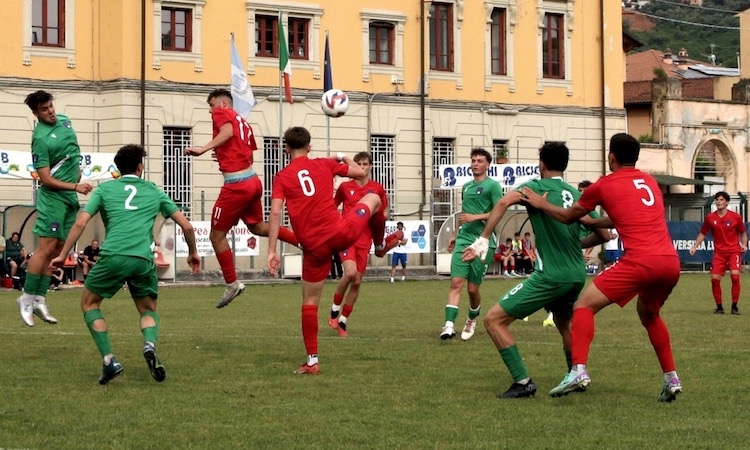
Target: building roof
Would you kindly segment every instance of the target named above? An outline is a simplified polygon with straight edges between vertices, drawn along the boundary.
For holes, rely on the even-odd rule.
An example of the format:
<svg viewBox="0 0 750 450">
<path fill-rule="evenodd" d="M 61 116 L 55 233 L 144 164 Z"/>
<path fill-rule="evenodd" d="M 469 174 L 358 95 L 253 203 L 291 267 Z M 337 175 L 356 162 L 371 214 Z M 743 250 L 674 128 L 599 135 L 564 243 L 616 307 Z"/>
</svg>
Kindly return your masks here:
<svg viewBox="0 0 750 450">
<path fill-rule="evenodd" d="M 661 174 L 651 174 L 657 182 L 659 184 L 668 186 L 677 185 L 710 185 L 721 184 L 720 182 L 716 182 L 704 180 L 682 177 L 673 175 Z"/>
<path fill-rule="evenodd" d="M 626 104 L 645 103 L 643 104 L 651 103 L 652 99 L 652 80 L 647 80 L 624 82 L 624 100 Z"/>
</svg>

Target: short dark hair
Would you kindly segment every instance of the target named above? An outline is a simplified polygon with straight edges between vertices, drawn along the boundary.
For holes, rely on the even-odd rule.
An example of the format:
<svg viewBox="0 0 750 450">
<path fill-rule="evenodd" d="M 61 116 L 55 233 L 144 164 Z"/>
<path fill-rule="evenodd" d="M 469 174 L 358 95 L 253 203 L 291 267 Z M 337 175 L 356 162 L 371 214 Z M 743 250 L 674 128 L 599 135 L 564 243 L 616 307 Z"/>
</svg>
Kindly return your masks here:
<svg viewBox="0 0 750 450">
<path fill-rule="evenodd" d="M 566 170 L 569 160 L 569 148 L 562 142 L 547 142 L 540 148 L 539 153 L 540 159 L 544 164 L 547 170 L 563 172 Z"/>
<path fill-rule="evenodd" d="M 357 153 L 354 157 L 353 160 L 358 163 L 363 159 L 367 159 L 370 165 L 373 163 L 372 158 L 369 152 L 363 152 L 365 151 Z"/>
<path fill-rule="evenodd" d="M 284 140 L 287 146 L 294 150 L 304 149 L 310 144 L 311 136 L 308 130 L 303 127 L 298 126 L 296 127 L 292 127 L 286 130 L 284 134 Z"/>
<path fill-rule="evenodd" d="M 516 236 L 520 236 L 520 232 L 515 232 L 514 234 L 514 238 Z"/>
<path fill-rule="evenodd" d="M 396 223 L 397 227 L 400 226 L 404 226 L 403 222 L 400 221 Z"/>
<path fill-rule="evenodd" d="M 610 152 L 613 153 L 618 163 L 625 165 L 629 165 L 634 166 L 639 157 L 640 148 L 640 144 L 638 140 L 632 136 L 626 133 L 617 133 L 610 138 Z"/>
<path fill-rule="evenodd" d="M 32 93 L 27 96 L 24 102 L 27 104 L 32 111 L 36 112 L 39 106 L 54 99 L 52 94 L 42 90 L 37 91 Z"/>
<path fill-rule="evenodd" d="M 490 153 L 484 149 L 480 147 L 473 147 L 470 154 L 471 157 L 478 156 L 484 156 L 489 164 L 492 162 L 492 157 Z"/>
<path fill-rule="evenodd" d="M 221 88 L 213 90 L 208 96 L 207 101 L 209 104 L 212 99 L 219 97 L 227 97 L 231 103 L 232 99 L 232 96 L 230 91 L 226 89 L 222 88 Z"/>
<path fill-rule="evenodd" d="M 20 234 L 17 232 L 13 232 L 11 235 L 11 240 L 14 236 L 18 236 L 20 240 Z"/>
<path fill-rule="evenodd" d="M 142 146 L 135 144 L 128 144 L 119 149 L 114 159 L 115 164 L 122 175 L 135 174 L 138 168 L 138 164 L 142 163 L 146 154 L 145 150 Z"/>
<path fill-rule="evenodd" d="M 723 197 L 728 203 L 730 200 L 730 196 L 727 192 L 723 191 L 720 191 L 715 194 L 713 198 L 716 200 L 717 199 L 720 197 Z"/>
<path fill-rule="evenodd" d="M 592 182 L 588 180 L 583 180 L 578 184 L 578 188 L 579 190 L 588 188 L 589 187 L 592 185 Z"/>
</svg>

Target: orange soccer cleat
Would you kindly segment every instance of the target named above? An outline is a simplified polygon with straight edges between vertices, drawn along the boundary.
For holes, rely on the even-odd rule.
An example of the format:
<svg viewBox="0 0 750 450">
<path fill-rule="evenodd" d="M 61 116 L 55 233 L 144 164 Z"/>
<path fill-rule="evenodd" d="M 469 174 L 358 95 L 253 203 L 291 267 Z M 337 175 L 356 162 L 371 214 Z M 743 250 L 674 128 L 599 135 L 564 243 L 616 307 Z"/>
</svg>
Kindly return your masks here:
<svg viewBox="0 0 750 450">
<path fill-rule="evenodd" d="M 398 245 L 399 241 L 404 240 L 404 234 L 402 230 L 398 230 L 393 233 L 389 235 L 385 238 L 385 245 L 381 247 L 376 245 L 375 252 L 376 257 L 385 257 L 386 253 Z"/>
<path fill-rule="evenodd" d="M 294 371 L 294 375 L 295 374 L 320 375 L 320 369 L 319 364 L 315 364 L 311 366 L 304 363 L 301 367 Z"/>
</svg>

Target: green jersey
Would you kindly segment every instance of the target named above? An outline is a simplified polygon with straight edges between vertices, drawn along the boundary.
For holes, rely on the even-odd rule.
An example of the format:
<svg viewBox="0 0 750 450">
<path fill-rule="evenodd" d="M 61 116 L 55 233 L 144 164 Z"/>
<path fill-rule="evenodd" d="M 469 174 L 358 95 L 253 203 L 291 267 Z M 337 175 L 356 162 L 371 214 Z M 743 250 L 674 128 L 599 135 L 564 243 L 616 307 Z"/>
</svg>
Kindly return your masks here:
<svg viewBox="0 0 750 450">
<path fill-rule="evenodd" d="M 100 251 L 101 256 L 112 255 L 131 256 L 152 259 L 153 228 L 156 217 L 160 212 L 165 218 L 170 216 L 179 209 L 166 194 L 153 183 L 142 179 L 134 175 L 126 175 L 119 179 L 100 184 L 93 192 L 90 202 L 86 206 L 84 211 L 92 215 L 100 213 L 107 232 Z"/>
<path fill-rule="evenodd" d="M 33 131 L 32 140 L 32 161 L 35 169 L 49 167 L 51 176 L 61 181 L 72 183 L 78 183 L 80 179 L 80 169 L 81 155 L 76 134 L 68 117 L 57 113 L 55 124 L 49 124 L 39 121 Z M 41 190 L 60 195 L 70 203 L 78 204 L 76 191 L 56 191 L 41 185 Z"/>
<path fill-rule="evenodd" d="M 473 180 L 463 185 L 462 190 L 462 212 L 466 214 L 482 214 L 490 212 L 498 201 L 502 198 L 503 194 L 501 186 L 494 180 L 488 177 L 479 182 Z M 455 245 L 455 251 L 463 251 L 464 248 L 472 244 L 481 234 L 486 224 L 486 220 L 462 223 L 458 230 Z M 490 240 L 490 248 L 493 249 L 498 245 L 494 232 Z"/>
<path fill-rule="evenodd" d="M 582 229 L 588 229 L 577 222 L 567 225 L 532 207 L 526 206 L 534 232 L 536 243 L 536 249 L 539 255 L 535 269 L 544 280 L 556 282 L 584 282 L 586 277 L 586 270 L 582 255 L 580 240 Z M 547 200 L 554 205 L 569 208 L 582 196 L 576 189 L 558 177 L 544 179 L 532 180 L 522 185 L 541 195 L 548 191 Z M 598 217 L 597 213 L 589 213 L 593 217 Z"/>
</svg>

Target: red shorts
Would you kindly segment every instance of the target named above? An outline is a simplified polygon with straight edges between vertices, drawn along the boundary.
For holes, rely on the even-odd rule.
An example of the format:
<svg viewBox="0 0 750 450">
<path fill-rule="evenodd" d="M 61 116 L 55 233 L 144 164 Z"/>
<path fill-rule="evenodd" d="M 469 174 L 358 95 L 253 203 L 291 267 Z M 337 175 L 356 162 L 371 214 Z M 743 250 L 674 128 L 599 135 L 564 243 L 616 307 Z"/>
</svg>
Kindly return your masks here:
<svg viewBox="0 0 750 450">
<path fill-rule="evenodd" d="M 740 271 L 741 263 L 741 253 L 737 252 L 714 252 L 710 274 L 715 275 L 724 275 L 726 270 L 733 271 Z"/>
<path fill-rule="evenodd" d="M 256 175 L 248 179 L 237 183 L 225 183 L 222 187 L 219 196 L 214 205 L 212 213 L 211 229 L 227 232 L 238 223 L 241 218 L 247 226 L 263 222 L 263 211 L 261 201 L 263 190 L 262 184 Z"/>
<path fill-rule="evenodd" d="M 659 311 L 677 283 L 680 275 L 680 262 L 678 256 L 651 256 L 640 259 L 628 258 L 627 255 L 602 271 L 593 281 L 597 288 L 611 301 L 623 307 L 634 297 L 638 295 L 640 300 L 653 312 Z"/>
<path fill-rule="evenodd" d="M 302 279 L 308 282 L 318 282 L 326 279 L 330 273 L 332 255 L 336 252 L 342 252 L 354 244 L 369 226 L 369 221 L 371 213 L 367 206 L 360 203 L 353 208 L 336 223 L 331 224 L 331 238 L 313 247 L 308 246 L 303 243 L 303 256 Z"/>
<path fill-rule="evenodd" d="M 357 272 L 364 274 L 366 270 L 369 256 L 372 244 L 372 239 L 364 240 L 361 239 L 339 254 L 342 261 L 354 261 L 356 264 Z"/>
</svg>

